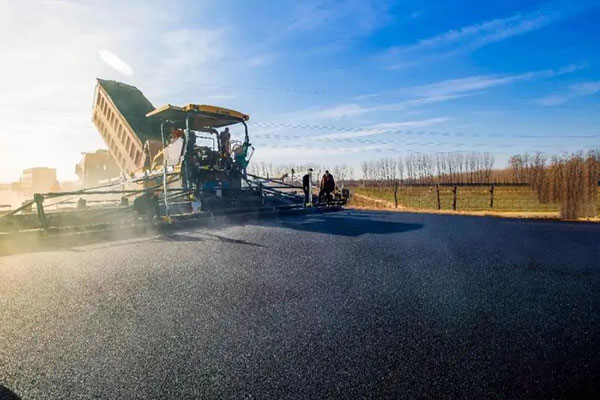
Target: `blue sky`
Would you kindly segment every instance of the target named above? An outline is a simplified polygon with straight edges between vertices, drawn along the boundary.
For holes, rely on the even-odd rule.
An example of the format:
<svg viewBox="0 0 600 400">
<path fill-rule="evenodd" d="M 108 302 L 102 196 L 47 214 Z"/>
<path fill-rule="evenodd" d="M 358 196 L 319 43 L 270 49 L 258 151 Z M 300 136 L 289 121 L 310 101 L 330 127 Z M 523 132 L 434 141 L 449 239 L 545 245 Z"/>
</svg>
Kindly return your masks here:
<svg viewBox="0 0 600 400">
<path fill-rule="evenodd" d="M 95 76 L 136 84 L 156 106 L 163 104 L 210 103 L 240 110 L 251 115 L 251 136 L 257 148 L 255 161 L 284 162 L 316 162 L 330 166 L 344 162 L 357 167 L 363 160 L 401 156 L 414 152 L 485 151 L 496 154 L 497 166 L 503 166 L 509 155 L 526 151 L 562 152 L 600 147 L 600 51 L 599 2 L 518 1 L 486 2 L 462 1 L 397 2 L 375 1 L 196 1 L 192 2 L 62 1 L 0 1 L 0 50 L 3 55 L 0 78 L 0 181 L 17 180 L 23 168 L 40 165 L 56 166 L 61 179 L 73 179 L 80 152 L 105 147 L 90 121 Z"/>
</svg>

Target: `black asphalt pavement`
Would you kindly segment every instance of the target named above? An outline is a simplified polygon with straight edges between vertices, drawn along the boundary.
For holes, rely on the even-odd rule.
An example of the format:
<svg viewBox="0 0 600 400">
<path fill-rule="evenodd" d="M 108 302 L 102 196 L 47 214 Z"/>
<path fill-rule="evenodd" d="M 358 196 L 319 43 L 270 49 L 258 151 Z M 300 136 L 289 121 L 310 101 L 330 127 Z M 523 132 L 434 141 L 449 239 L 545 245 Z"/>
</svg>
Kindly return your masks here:
<svg viewBox="0 0 600 400">
<path fill-rule="evenodd" d="M 346 211 L 328 214 L 250 221 L 243 224 L 195 229 L 152 236 L 11 255 L 0 257 L 0 397 L 29 399 L 92 398 L 121 399 L 240 398 L 600 398 L 600 225 L 455 216 L 374 212 Z"/>
</svg>

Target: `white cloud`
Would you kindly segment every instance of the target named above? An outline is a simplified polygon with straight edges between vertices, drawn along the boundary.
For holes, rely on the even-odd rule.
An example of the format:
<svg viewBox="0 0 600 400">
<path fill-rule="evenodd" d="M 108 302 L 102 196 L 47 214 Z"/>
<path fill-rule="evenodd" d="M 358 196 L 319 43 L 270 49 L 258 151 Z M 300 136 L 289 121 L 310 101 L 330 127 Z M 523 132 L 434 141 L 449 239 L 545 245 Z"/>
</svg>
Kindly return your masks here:
<svg viewBox="0 0 600 400">
<path fill-rule="evenodd" d="M 596 93 L 600 92 L 600 81 L 587 81 L 589 82 L 584 82 L 572 85 L 570 88 L 576 94 L 581 96 L 592 95 Z"/>
<path fill-rule="evenodd" d="M 565 103 L 576 98 L 593 95 L 600 92 L 600 81 L 588 81 L 570 85 L 563 93 L 556 93 L 537 99 L 536 102 L 541 105 L 546 106 L 551 106 Z"/>
<path fill-rule="evenodd" d="M 544 106 L 549 106 L 556 105 L 564 103 L 569 100 L 566 95 L 552 94 L 554 95 L 550 95 L 537 99 L 536 102 L 537 103 Z"/>
<path fill-rule="evenodd" d="M 398 69 L 413 66 L 423 62 L 436 60 L 454 55 L 463 52 L 471 52 L 486 45 L 543 28 L 558 18 L 561 14 L 536 12 L 528 14 L 518 14 L 505 18 L 500 18 L 470 25 L 447 31 L 429 38 L 423 39 L 412 45 L 396 46 L 389 49 L 383 56 L 387 63 L 387 67 L 391 69 Z"/>
<path fill-rule="evenodd" d="M 475 93 L 467 93 L 463 94 L 441 95 L 435 95 L 415 98 L 379 105 L 362 105 L 355 103 L 340 104 L 320 109 L 305 110 L 294 114 L 301 115 L 304 120 L 334 120 L 359 116 L 370 113 L 381 112 L 404 111 L 413 107 L 447 101 L 458 98 L 470 95 Z"/>
<path fill-rule="evenodd" d="M 293 15 L 293 21 L 285 28 L 285 32 L 298 32 L 311 33 L 317 30 L 332 32 L 349 36 L 359 36 L 367 34 L 386 23 L 390 17 L 385 2 L 358 0 L 328 1 L 319 0 L 310 2 L 297 2 Z"/>
<path fill-rule="evenodd" d="M 343 157 L 349 154 L 363 154 L 369 152 L 376 151 L 380 148 L 374 145 L 370 146 L 342 147 L 335 147 L 329 146 L 321 148 L 315 148 L 303 146 L 293 146 L 275 147 L 264 146 L 257 149 L 253 158 L 253 163 L 262 161 L 291 163 L 296 162 L 305 163 L 314 159 L 325 160 L 330 157 Z"/>
<path fill-rule="evenodd" d="M 274 62 L 277 57 L 277 53 L 271 52 L 266 52 L 268 53 L 259 54 L 252 57 L 246 60 L 246 64 L 251 67 L 262 67 L 270 64 Z"/>
<path fill-rule="evenodd" d="M 396 17 L 389 11 L 390 5 L 387 1 L 347 0 L 336 1 L 325 0 L 316 0 L 312 1 L 300 1 L 294 2 L 290 12 L 285 16 L 273 27 L 273 31 L 261 46 L 287 40 L 294 44 L 298 42 L 299 37 L 312 43 L 303 45 L 302 54 L 309 56 L 320 56 L 337 52 L 352 46 L 357 38 L 365 37 L 392 21 Z"/>
<path fill-rule="evenodd" d="M 435 96 L 444 96 L 476 91 L 498 86 L 510 84 L 521 81 L 527 81 L 554 77 L 574 72 L 582 67 L 572 64 L 557 70 L 543 70 L 526 72 L 518 74 L 506 75 L 478 75 L 445 80 L 429 84 L 412 87 L 406 90 L 410 94 L 428 97 Z"/>
<path fill-rule="evenodd" d="M 365 128 L 361 130 L 350 132 L 345 132 L 328 134 L 309 137 L 312 139 L 332 139 L 353 138 L 378 135 L 385 133 L 409 129 L 434 125 L 450 120 L 450 118 L 444 117 L 439 117 L 437 118 L 433 118 L 422 120 L 405 121 L 399 122 L 377 124 L 371 127 Z"/>
<path fill-rule="evenodd" d="M 113 53 L 105 49 L 101 49 L 99 53 L 100 58 L 110 67 L 124 75 L 129 76 L 133 75 L 133 69 L 124 61 L 119 57 Z"/>
<path fill-rule="evenodd" d="M 445 102 L 478 94 L 485 89 L 519 82 L 556 77 L 574 72 L 587 66 L 583 65 L 570 65 L 557 69 L 551 69 L 525 72 L 517 74 L 478 75 L 444 80 L 428 84 L 414 86 L 356 97 L 355 100 L 371 100 L 378 97 L 382 98 L 398 96 L 407 97 L 407 99 L 383 104 L 362 104 L 358 102 L 337 104 L 325 108 L 305 110 L 292 114 L 305 120 L 336 120 L 362 116 L 370 113 L 406 111 L 416 107 Z M 593 90 L 594 86 L 587 89 Z"/>
<path fill-rule="evenodd" d="M 169 26 L 162 31 L 153 33 L 143 32 L 155 39 L 139 56 L 145 67 L 141 77 L 144 81 L 143 92 L 150 94 L 150 98 L 159 98 L 166 97 L 168 101 L 175 103 L 181 102 L 180 95 L 188 89 L 182 86 L 182 82 L 191 81 L 196 84 L 211 83 L 217 83 L 230 73 L 235 64 L 223 62 L 231 50 L 227 51 L 227 27 L 221 27 L 216 29 Z"/>
<path fill-rule="evenodd" d="M 455 99 L 472 95 L 477 93 L 472 92 L 470 93 L 456 94 L 434 95 L 424 97 L 420 97 L 399 102 L 382 105 L 380 106 L 372 107 L 372 111 L 403 111 L 412 107 L 443 102 L 449 101 Z"/>
<path fill-rule="evenodd" d="M 204 96 L 203 99 L 207 101 L 219 101 L 230 100 L 235 98 L 239 96 L 235 93 L 234 93 L 226 94 L 228 93 L 224 93 L 222 94 L 212 94 Z"/>
<path fill-rule="evenodd" d="M 356 98 L 366 100 L 378 97 L 382 98 L 396 96 L 407 96 L 412 98 L 380 105 L 364 106 L 354 103 L 338 105 L 314 112 L 309 115 L 319 118 L 332 118 L 335 114 L 343 117 L 366 114 L 370 112 L 403 111 L 414 107 L 437 103 L 446 102 L 457 99 L 478 94 L 483 90 L 522 81 L 529 81 L 555 77 L 574 72 L 587 66 L 583 65 L 570 65 L 555 70 L 551 69 L 525 72 L 517 74 L 478 75 L 444 80 L 428 84 L 420 85 L 361 96 Z"/>
<path fill-rule="evenodd" d="M 349 117 L 357 116 L 365 113 L 369 111 L 369 109 L 354 103 L 348 104 L 342 104 L 316 111 L 311 114 L 311 117 L 318 119 L 341 119 Z"/>
</svg>

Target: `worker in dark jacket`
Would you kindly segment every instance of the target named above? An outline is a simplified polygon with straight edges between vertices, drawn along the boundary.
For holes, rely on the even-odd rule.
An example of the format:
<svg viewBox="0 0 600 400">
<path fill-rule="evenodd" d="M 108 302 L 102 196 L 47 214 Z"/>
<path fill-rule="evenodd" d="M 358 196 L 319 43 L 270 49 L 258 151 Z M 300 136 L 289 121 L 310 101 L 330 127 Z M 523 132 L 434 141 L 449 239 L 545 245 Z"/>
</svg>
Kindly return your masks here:
<svg viewBox="0 0 600 400">
<path fill-rule="evenodd" d="M 319 201 L 322 202 L 322 201 L 329 202 L 331 199 L 331 193 L 333 193 L 335 189 L 335 181 L 333 177 L 329 172 L 330 171 L 326 171 L 321 180 L 319 196 Z"/>
<path fill-rule="evenodd" d="M 326 192 L 328 196 L 329 197 L 335 190 L 335 182 L 334 178 L 332 174 L 328 172 L 328 176 L 326 184 Z"/>
<path fill-rule="evenodd" d="M 304 204 L 308 206 L 311 202 L 311 198 L 310 198 L 312 194 L 310 193 L 311 189 L 311 181 L 312 169 L 309 169 L 307 174 L 304 175 L 302 181 L 303 185 L 304 197 Z"/>
<path fill-rule="evenodd" d="M 231 150 L 231 135 L 228 128 L 226 127 L 224 131 L 221 132 L 219 136 L 221 152 L 221 155 L 224 160 L 229 159 Z"/>
<path fill-rule="evenodd" d="M 192 183 L 196 182 L 196 179 L 193 160 L 195 155 L 196 135 L 194 131 L 189 131 L 187 137 L 186 145 L 184 149 L 182 147 L 183 163 L 180 174 L 182 178 L 182 184 L 184 191 L 191 187 Z"/>
<path fill-rule="evenodd" d="M 328 171 L 325 171 L 324 175 L 322 176 L 320 180 L 319 191 L 319 201 L 322 198 L 325 190 L 325 186 L 326 184 Z"/>
</svg>

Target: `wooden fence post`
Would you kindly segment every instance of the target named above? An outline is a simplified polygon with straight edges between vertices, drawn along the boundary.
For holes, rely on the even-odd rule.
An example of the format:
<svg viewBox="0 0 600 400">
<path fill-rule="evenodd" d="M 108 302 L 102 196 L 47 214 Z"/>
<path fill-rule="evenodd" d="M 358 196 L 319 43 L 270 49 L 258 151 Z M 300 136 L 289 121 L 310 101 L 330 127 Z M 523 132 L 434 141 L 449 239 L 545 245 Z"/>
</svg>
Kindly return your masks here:
<svg viewBox="0 0 600 400">
<path fill-rule="evenodd" d="M 394 196 L 395 208 L 398 208 L 398 200 L 397 196 L 398 188 L 398 183 L 396 180 L 395 185 Z"/>
<path fill-rule="evenodd" d="M 493 208 L 494 202 L 494 187 L 495 186 L 491 185 L 489 190 L 490 194 L 490 208 Z"/>
<path fill-rule="evenodd" d="M 457 209 L 457 186 L 455 185 L 452 190 L 453 194 L 453 204 L 452 209 L 455 210 Z"/>
<path fill-rule="evenodd" d="M 437 202 L 437 209 L 439 210 L 441 209 L 440 192 L 439 188 L 439 184 L 436 184 L 436 188 Z"/>
</svg>

